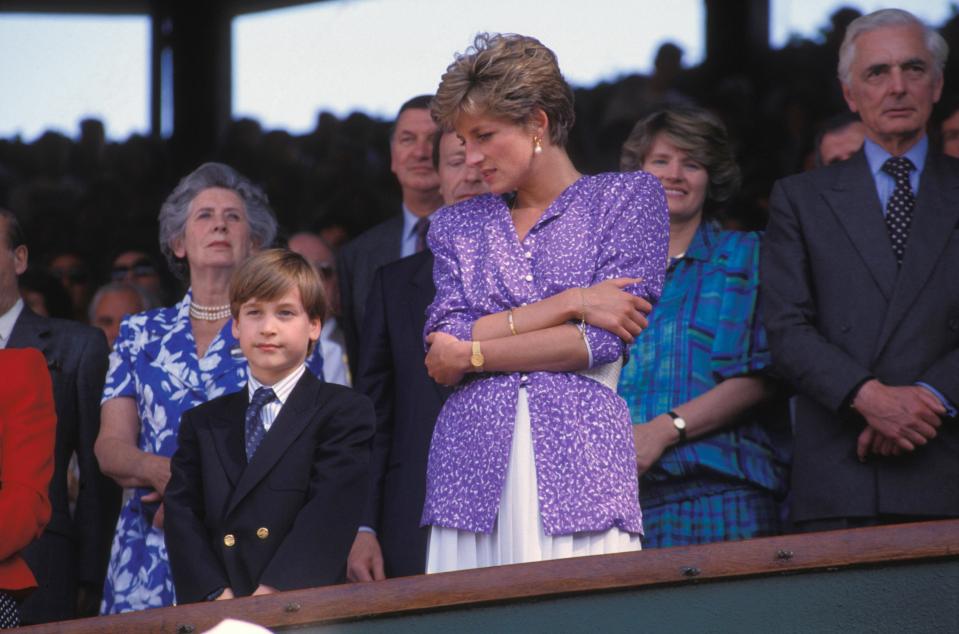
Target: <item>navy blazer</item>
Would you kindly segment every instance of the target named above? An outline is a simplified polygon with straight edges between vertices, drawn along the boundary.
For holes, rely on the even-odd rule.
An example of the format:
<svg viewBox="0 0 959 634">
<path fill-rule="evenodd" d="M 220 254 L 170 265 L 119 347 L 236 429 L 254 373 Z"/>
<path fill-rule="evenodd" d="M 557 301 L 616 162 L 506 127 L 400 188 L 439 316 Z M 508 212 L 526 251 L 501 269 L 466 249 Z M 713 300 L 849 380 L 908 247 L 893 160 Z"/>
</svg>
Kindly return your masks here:
<svg viewBox="0 0 959 634">
<path fill-rule="evenodd" d="M 82 584 L 94 600 L 102 590 L 111 542 L 121 502 L 121 488 L 100 472 L 93 448 L 100 425 L 99 406 L 106 374 L 109 352 L 105 337 L 100 330 L 71 321 L 41 317 L 24 307 L 12 330 L 8 348 L 38 348 L 45 356 L 52 380 L 57 417 L 53 478 L 50 483 L 51 519 L 43 534 L 22 553 L 41 586 L 22 604 L 23 623 L 39 623 L 76 618 L 77 584 Z M 67 474 L 71 458 L 75 452 L 78 460 L 80 484 L 75 511 L 71 516 L 67 486 Z"/>
<path fill-rule="evenodd" d="M 373 400 L 377 422 L 371 461 L 370 493 L 363 524 L 375 529 L 383 552 L 386 574 L 391 577 L 425 573 L 428 528 L 419 526 L 425 498 L 427 459 L 434 426 L 440 410 L 451 390 L 437 384 L 428 376 L 424 362 L 423 333 L 427 309 L 436 293 L 432 278 L 433 256 L 428 250 L 382 267 L 374 276 L 363 328 L 364 337 L 361 342 L 356 387 Z"/>
<path fill-rule="evenodd" d="M 341 313 L 337 321 L 343 328 L 351 374 L 356 377 L 358 369 L 359 343 L 367 334 L 361 331 L 364 320 L 367 301 L 375 272 L 382 266 L 400 258 L 404 218 L 401 214 L 371 228 L 344 246 L 337 255 L 337 268 L 341 305 Z"/>
<path fill-rule="evenodd" d="M 795 451 L 793 471 L 793 508 L 795 520 L 886 515 L 959 516 L 959 427 L 954 419 L 945 421 L 934 440 L 903 456 L 886 458 L 871 456 L 864 465 L 856 457 L 856 439 L 866 423 L 846 406 L 854 389 L 872 375 L 888 385 L 909 385 L 921 380 L 935 387 L 954 404 L 959 404 L 959 161 L 930 153 L 921 177 L 907 248 L 901 269 L 897 269 L 877 192 L 863 151 L 845 162 L 778 181 L 772 191 L 770 224 L 764 238 L 761 267 L 766 325 L 776 368 L 799 390 L 795 412 Z"/>
<path fill-rule="evenodd" d="M 374 424 L 373 408 L 367 398 L 351 389 L 321 382 L 308 372 L 299 380 L 248 465 L 244 445 L 244 418 L 249 401 L 247 389 L 214 399 L 186 412 L 181 419 L 177 450 L 171 461 L 171 478 L 166 491 L 166 540 L 178 603 L 199 602 L 218 588 L 230 587 L 236 596 L 250 595 L 261 583 L 284 591 L 337 583 L 345 580 L 346 560 L 360 522 L 368 482 L 369 446 Z"/>
</svg>

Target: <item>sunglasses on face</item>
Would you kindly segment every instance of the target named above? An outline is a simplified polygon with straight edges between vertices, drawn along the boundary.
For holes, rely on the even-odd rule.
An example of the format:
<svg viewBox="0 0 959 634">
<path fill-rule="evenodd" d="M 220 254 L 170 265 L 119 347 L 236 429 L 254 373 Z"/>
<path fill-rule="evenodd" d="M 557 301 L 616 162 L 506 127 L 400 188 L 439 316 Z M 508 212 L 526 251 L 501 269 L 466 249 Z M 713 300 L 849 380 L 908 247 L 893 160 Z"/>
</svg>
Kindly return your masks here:
<svg viewBox="0 0 959 634">
<path fill-rule="evenodd" d="M 128 266 L 119 265 L 115 266 L 111 269 L 111 280 L 118 281 L 125 279 L 128 275 L 132 275 L 136 278 L 156 275 L 156 269 L 149 261 L 143 260 L 139 260 Z"/>
</svg>

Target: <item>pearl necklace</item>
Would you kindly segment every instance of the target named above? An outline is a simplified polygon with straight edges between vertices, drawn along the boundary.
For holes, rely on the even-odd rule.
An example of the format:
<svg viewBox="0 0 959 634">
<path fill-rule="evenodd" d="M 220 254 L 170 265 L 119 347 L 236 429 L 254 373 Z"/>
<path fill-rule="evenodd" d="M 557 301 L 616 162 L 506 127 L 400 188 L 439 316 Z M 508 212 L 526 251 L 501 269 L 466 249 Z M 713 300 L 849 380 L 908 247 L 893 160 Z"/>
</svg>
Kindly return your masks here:
<svg viewBox="0 0 959 634">
<path fill-rule="evenodd" d="M 231 316 L 230 305 L 228 304 L 220 306 L 205 306 L 197 304 L 191 299 L 189 312 L 190 317 L 205 321 L 216 321 L 227 318 Z"/>
</svg>

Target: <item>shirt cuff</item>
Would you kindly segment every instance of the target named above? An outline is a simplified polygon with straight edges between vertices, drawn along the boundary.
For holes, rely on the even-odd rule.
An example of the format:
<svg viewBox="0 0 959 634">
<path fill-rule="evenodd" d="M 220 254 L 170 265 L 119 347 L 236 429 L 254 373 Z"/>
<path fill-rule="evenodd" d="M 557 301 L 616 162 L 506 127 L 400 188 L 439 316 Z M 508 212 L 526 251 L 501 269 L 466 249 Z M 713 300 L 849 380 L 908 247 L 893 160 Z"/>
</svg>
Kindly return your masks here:
<svg viewBox="0 0 959 634">
<path fill-rule="evenodd" d="M 916 385 L 926 388 L 936 396 L 942 404 L 946 410 L 946 415 L 951 418 L 957 417 L 957 410 L 953 403 L 950 402 L 944 395 L 931 385 L 921 381 L 916 383 Z"/>
<path fill-rule="evenodd" d="M 588 363 L 587 368 L 593 368 L 593 356 L 591 346 L 589 341 L 587 337 L 583 336 L 583 341 L 586 347 L 588 356 Z"/>
<path fill-rule="evenodd" d="M 375 537 L 376 533 L 376 530 L 371 527 L 363 525 L 362 525 L 358 527 L 358 532 L 369 533 L 374 535 Z"/>
</svg>

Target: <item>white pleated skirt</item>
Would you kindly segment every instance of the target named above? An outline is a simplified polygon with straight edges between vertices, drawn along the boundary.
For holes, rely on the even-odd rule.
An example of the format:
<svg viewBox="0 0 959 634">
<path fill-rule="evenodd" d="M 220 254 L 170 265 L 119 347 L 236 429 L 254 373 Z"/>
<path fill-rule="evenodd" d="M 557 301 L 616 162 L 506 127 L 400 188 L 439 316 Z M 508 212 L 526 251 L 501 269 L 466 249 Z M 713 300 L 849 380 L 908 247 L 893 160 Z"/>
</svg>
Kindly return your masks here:
<svg viewBox="0 0 959 634">
<path fill-rule="evenodd" d="M 531 431 L 527 390 L 520 388 L 508 469 L 497 518 L 491 534 L 478 533 L 436 526 L 431 526 L 427 559 L 427 573 L 445 572 L 491 566 L 641 550 L 640 536 L 615 527 L 599 532 L 583 532 L 566 535 L 549 536 L 544 533 L 539 510 L 537 481 Z"/>
</svg>

